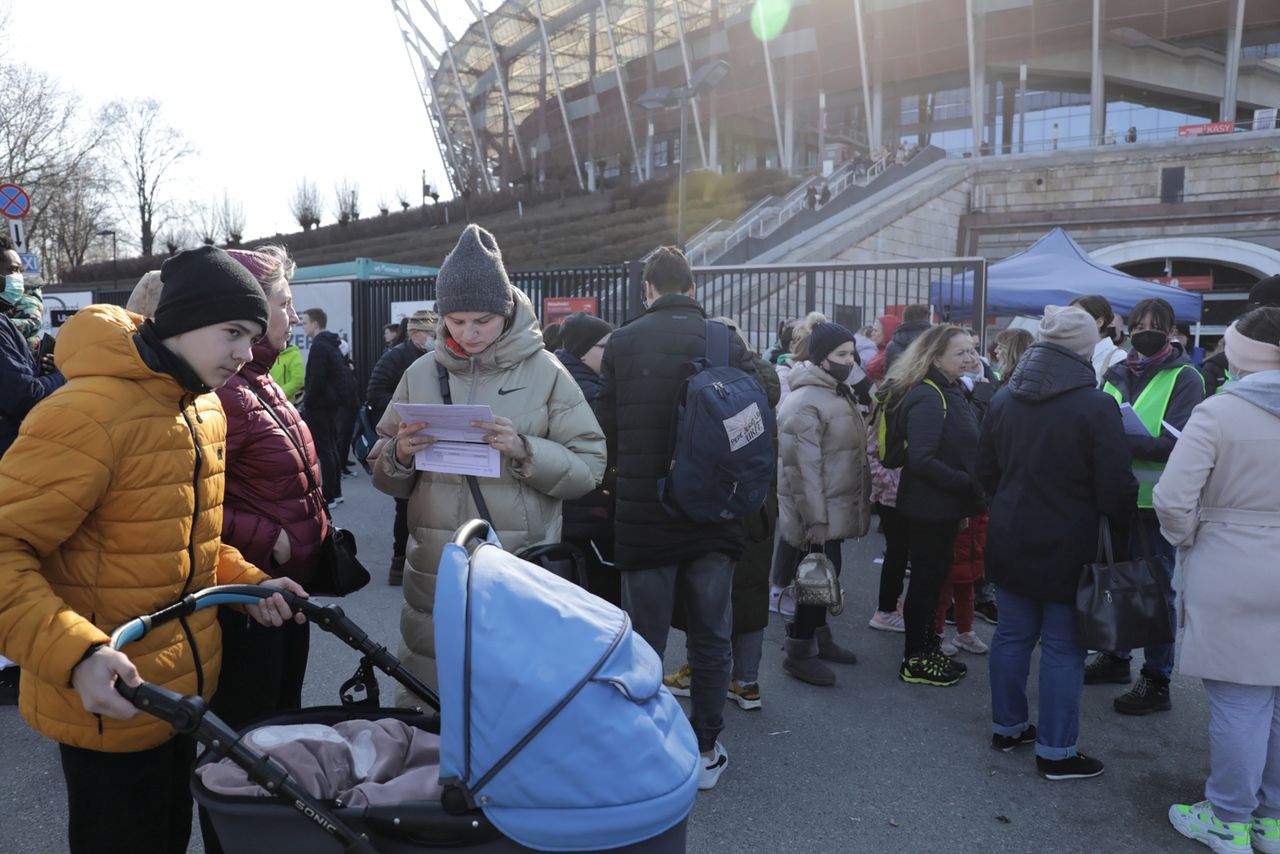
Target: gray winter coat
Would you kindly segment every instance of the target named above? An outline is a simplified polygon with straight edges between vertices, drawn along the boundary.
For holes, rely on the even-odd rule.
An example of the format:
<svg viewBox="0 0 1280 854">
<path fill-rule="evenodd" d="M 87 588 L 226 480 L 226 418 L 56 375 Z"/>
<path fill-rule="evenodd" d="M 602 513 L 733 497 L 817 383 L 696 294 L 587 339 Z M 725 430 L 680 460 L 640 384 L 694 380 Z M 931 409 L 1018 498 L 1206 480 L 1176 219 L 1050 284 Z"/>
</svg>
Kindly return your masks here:
<svg viewBox="0 0 1280 854">
<path fill-rule="evenodd" d="M 562 528 L 562 501 L 576 499 L 592 491 L 603 478 L 607 451 L 601 428 L 574 379 L 544 347 L 531 304 L 524 294 L 514 289 L 515 315 L 511 326 L 489 349 L 474 357 L 457 356 L 446 340 L 410 366 L 397 387 L 392 402 L 442 404 L 436 363 L 440 362 L 449 370 L 451 398 L 457 404 L 488 404 L 496 415 L 510 418 L 527 442 L 531 457 L 518 465 L 505 459 L 500 479 L 479 478 L 481 491 L 504 549 L 514 552 L 531 545 L 560 541 Z M 436 681 L 433 611 L 437 565 L 443 549 L 461 524 L 479 516 L 464 477 L 423 471 L 399 465 L 393 438 L 382 451 L 374 471 L 373 484 L 388 495 L 408 499 L 409 538 L 405 566 L 400 658 L 412 672 L 434 687 Z M 389 406 L 378 425 L 379 434 L 394 437 L 401 423 L 394 406 Z"/>
</svg>

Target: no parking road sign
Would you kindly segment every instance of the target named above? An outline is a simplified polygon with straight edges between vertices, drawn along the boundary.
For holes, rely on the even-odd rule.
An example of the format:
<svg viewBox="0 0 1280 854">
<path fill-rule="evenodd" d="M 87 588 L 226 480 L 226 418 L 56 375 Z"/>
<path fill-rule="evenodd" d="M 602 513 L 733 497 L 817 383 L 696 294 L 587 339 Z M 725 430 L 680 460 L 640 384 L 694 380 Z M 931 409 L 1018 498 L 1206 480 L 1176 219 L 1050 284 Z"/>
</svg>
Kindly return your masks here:
<svg viewBox="0 0 1280 854">
<path fill-rule="evenodd" d="M 30 199 L 26 191 L 16 184 L 8 183 L 0 183 L 0 214 L 9 219 L 23 219 L 30 211 Z"/>
</svg>

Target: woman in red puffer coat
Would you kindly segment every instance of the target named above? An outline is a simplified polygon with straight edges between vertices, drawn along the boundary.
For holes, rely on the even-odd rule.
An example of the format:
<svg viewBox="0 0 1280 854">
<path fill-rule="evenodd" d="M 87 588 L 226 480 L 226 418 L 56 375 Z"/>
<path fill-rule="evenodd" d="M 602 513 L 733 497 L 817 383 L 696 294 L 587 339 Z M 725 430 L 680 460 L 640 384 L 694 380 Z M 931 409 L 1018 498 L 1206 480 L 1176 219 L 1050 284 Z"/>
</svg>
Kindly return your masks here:
<svg viewBox="0 0 1280 854">
<path fill-rule="evenodd" d="M 282 248 L 270 246 L 254 251 L 229 250 L 229 254 L 253 273 L 267 294 L 270 312 L 267 334 L 253 347 L 253 360 L 217 392 L 228 419 L 226 496 L 224 502 L 223 540 L 239 549 L 246 559 L 274 577 L 286 576 L 306 587 L 312 578 L 328 526 L 311 432 L 269 372 L 298 318 L 293 310 L 288 279 L 296 267 Z M 271 630 L 248 624 L 243 614 L 220 608 L 224 650 L 224 675 L 211 707 L 234 728 L 265 713 L 299 707 L 309 644 L 309 628 L 306 624 Z"/>
</svg>

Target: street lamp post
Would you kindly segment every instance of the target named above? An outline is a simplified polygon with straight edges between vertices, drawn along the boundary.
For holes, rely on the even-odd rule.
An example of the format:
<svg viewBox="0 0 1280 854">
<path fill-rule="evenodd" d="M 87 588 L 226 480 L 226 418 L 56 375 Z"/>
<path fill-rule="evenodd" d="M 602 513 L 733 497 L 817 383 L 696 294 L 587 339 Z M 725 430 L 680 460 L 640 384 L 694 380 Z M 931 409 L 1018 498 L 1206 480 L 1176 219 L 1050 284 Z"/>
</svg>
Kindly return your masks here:
<svg viewBox="0 0 1280 854">
<path fill-rule="evenodd" d="M 96 232 L 97 236 L 110 236 L 112 241 L 113 265 L 113 289 L 118 288 L 118 270 L 117 247 L 117 235 L 115 230 L 102 230 Z"/>
<path fill-rule="evenodd" d="M 687 107 L 690 99 L 710 92 L 731 70 L 729 63 L 723 60 L 717 60 L 701 67 L 689 77 L 687 85 L 677 87 L 663 86 L 646 92 L 635 102 L 645 110 L 659 110 L 680 109 L 679 158 L 676 241 L 677 246 L 684 252 L 685 212 L 685 155 L 687 128 Z"/>
</svg>

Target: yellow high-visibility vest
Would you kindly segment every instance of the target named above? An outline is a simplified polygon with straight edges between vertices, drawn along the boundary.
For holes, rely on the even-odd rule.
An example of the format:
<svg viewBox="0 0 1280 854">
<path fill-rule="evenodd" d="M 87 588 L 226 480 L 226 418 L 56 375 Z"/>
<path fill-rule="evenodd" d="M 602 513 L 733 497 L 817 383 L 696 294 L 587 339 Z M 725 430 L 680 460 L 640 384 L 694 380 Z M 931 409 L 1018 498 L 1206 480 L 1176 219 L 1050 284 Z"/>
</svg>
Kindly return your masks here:
<svg viewBox="0 0 1280 854">
<path fill-rule="evenodd" d="M 1175 368 L 1161 370 L 1147 385 L 1131 405 L 1137 415 L 1152 436 L 1158 436 L 1179 375 L 1184 370 L 1191 370 L 1203 385 L 1203 377 L 1191 365 L 1182 365 Z M 1153 509 L 1153 490 L 1165 468 L 1165 463 L 1134 459 L 1132 469 L 1139 486 L 1137 506 L 1142 509 Z M 1122 392 L 1108 380 L 1103 387 L 1103 391 L 1109 394 L 1119 403 L 1124 403 Z"/>
</svg>

